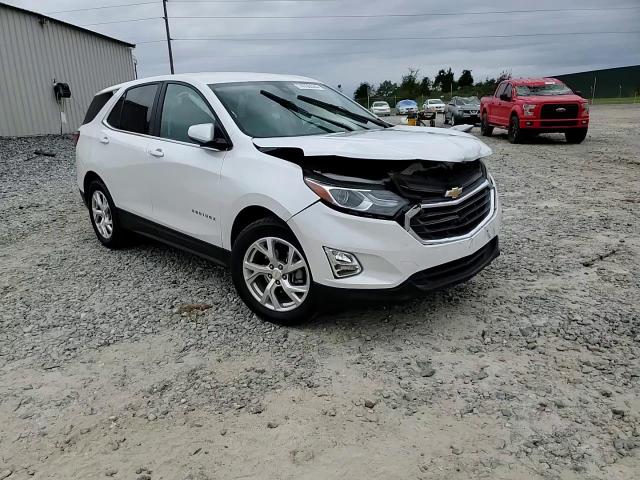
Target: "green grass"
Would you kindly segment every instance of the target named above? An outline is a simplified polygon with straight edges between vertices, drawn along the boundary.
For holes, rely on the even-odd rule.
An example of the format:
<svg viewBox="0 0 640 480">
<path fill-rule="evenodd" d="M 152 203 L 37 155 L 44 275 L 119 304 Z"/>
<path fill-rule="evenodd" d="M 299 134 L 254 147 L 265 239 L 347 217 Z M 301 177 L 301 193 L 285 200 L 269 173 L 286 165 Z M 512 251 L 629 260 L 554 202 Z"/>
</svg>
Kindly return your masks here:
<svg viewBox="0 0 640 480">
<path fill-rule="evenodd" d="M 640 103 L 640 95 L 635 97 L 626 97 L 604 98 L 595 98 L 593 104 L 597 105 L 600 104 L 625 104 Z"/>
</svg>

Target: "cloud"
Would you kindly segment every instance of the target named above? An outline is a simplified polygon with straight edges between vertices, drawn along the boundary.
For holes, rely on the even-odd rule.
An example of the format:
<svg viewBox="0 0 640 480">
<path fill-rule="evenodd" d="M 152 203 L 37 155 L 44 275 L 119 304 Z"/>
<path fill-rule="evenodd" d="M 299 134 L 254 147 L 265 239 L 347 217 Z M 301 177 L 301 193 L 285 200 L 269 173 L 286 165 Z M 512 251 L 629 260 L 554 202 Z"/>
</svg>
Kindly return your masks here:
<svg viewBox="0 0 640 480">
<path fill-rule="evenodd" d="M 415 0 L 369 0 L 265 1 L 194 3 L 171 0 L 169 4 L 172 38 L 240 37 L 244 40 L 178 41 L 173 42 L 176 71 L 258 71 L 301 74 L 314 77 L 332 85 L 342 84 L 346 92 L 351 92 L 361 80 L 377 84 L 386 79 L 398 81 L 409 65 L 420 69 L 422 75 L 434 76 L 440 68 L 450 66 L 458 75 L 463 68 L 471 69 L 475 78 L 495 76 L 505 68 L 517 76 L 541 76 L 640 63 L 640 35 L 549 36 L 498 38 L 459 38 L 477 36 L 540 33 L 611 31 L 637 31 L 640 23 L 640 9 L 615 10 L 616 7 L 638 7 L 635 0 L 620 0 L 613 3 L 591 0 L 568 0 L 560 4 L 554 0 L 497 2 L 484 0 L 464 0 L 437 4 Z M 167 49 L 165 42 L 139 43 L 150 40 L 162 40 L 165 36 L 163 20 L 156 19 L 147 21 L 91 26 L 97 31 L 138 44 L 135 51 L 141 76 L 168 73 Z M 163 6 L 159 3 L 52 15 L 72 23 L 81 24 L 161 16 Z M 90 7 L 85 0 L 8 0 L 11 4 L 42 12 Z M 256 18 L 213 19 L 201 18 L 206 16 L 253 16 L 328 15 L 348 15 L 413 14 L 407 17 L 353 18 L 260 19 Z M 590 11 L 536 12 L 482 15 L 460 15 L 466 13 L 489 11 L 603 7 L 608 10 Z M 308 41 L 309 38 L 383 38 L 402 37 L 450 37 L 445 39 L 417 40 L 372 40 Z M 99 5 L 132 3 L 136 0 L 100 0 Z M 441 16 L 437 12 L 455 12 L 459 15 Z M 272 41 L 265 38 L 286 38 L 294 40 Z M 178 19 L 180 15 L 200 18 Z"/>
</svg>

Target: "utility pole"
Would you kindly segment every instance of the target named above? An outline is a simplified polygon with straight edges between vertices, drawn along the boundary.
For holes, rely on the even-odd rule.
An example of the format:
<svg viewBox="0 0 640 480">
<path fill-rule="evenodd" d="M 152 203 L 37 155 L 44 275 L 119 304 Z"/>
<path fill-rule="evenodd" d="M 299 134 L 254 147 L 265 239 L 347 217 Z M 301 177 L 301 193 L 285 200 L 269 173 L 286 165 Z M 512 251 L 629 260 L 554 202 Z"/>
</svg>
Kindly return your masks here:
<svg viewBox="0 0 640 480">
<path fill-rule="evenodd" d="M 168 17 L 167 10 L 167 0 L 163 0 L 164 18 L 166 30 L 166 33 L 168 49 L 170 68 L 170 73 L 174 75 L 174 66 L 172 50 L 170 32 Z"/>
</svg>

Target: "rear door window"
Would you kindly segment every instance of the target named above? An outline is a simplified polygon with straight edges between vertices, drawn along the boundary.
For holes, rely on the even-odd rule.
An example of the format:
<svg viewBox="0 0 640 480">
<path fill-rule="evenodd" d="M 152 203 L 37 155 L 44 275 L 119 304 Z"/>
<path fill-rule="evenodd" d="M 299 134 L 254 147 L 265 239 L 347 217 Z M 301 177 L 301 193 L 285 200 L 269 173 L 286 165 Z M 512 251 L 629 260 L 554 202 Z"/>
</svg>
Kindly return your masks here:
<svg viewBox="0 0 640 480">
<path fill-rule="evenodd" d="M 82 123 L 83 125 L 93 121 L 99 112 L 113 96 L 114 91 L 110 91 L 96 95 L 89 106 L 84 119 Z"/>
<path fill-rule="evenodd" d="M 148 84 L 129 89 L 118 101 L 112 110 L 107 120 L 112 127 L 127 131 L 134 133 L 146 134 L 150 134 L 151 123 L 153 107 L 158 89 L 158 84 Z"/>
</svg>

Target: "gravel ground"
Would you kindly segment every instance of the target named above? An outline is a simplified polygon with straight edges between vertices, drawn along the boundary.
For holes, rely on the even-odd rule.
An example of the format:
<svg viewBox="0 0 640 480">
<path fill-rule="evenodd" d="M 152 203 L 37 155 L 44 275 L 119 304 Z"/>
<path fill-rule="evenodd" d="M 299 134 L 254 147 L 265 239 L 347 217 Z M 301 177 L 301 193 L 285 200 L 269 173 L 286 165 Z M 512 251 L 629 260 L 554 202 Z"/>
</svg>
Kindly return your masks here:
<svg viewBox="0 0 640 480">
<path fill-rule="evenodd" d="M 227 271 L 187 254 L 148 241 L 117 253 L 100 247 L 75 187 L 72 142 L 59 136 L 0 140 L 0 479 L 47 478 L 167 480 L 364 478 L 371 479 L 637 479 L 640 468 L 640 219 L 639 106 L 594 106 L 591 132 L 583 145 L 566 145 L 560 135 L 543 136 L 528 145 L 510 145 L 501 131 L 486 140 L 496 153 L 487 161 L 500 187 L 504 213 L 501 257 L 469 283 L 407 303 L 356 309 L 325 316 L 297 328 L 281 328 L 257 320 L 236 297 Z M 38 147 L 56 153 L 55 157 L 33 156 Z"/>
</svg>

